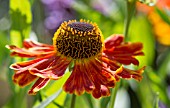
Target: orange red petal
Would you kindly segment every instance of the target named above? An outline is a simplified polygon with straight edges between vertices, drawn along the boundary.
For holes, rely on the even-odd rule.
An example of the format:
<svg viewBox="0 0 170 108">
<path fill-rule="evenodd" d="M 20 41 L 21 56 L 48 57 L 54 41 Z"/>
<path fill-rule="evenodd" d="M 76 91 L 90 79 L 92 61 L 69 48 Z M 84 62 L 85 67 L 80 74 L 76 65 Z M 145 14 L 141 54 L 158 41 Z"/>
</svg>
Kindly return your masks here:
<svg viewBox="0 0 170 108">
<path fill-rule="evenodd" d="M 98 57 L 90 58 L 86 61 L 82 60 L 75 60 L 73 70 L 70 76 L 65 83 L 63 87 L 64 90 L 69 93 L 79 95 L 83 94 L 84 92 L 91 93 L 95 98 L 99 98 L 103 96 L 109 96 L 110 92 L 109 88 L 114 88 L 115 84 L 121 78 L 128 79 L 133 78 L 139 81 L 142 79 L 142 73 L 145 67 L 138 70 L 132 70 L 124 68 L 121 64 L 127 65 L 131 64 L 138 65 L 139 63 L 135 56 L 143 55 L 142 49 L 143 47 L 141 43 L 124 43 L 123 41 L 124 39 L 122 35 L 113 35 L 106 39 L 105 44 L 105 48 L 102 53 L 102 56 Z M 10 68 L 14 70 L 15 73 L 12 80 L 20 86 L 25 86 L 29 84 L 33 81 L 37 79 L 37 80 L 29 91 L 28 93 L 33 95 L 37 93 L 41 89 L 45 87 L 51 79 L 56 80 L 60 78 L 64 75 L 66 69 L 72 60 L 65 57 L 58 56 L 54 49 L 54 47 L 50 45 L 34 42 L 26 39 L 23 43 L 23 48 L 19 48 L 12 45 L 6 47 L 12 51 L 11 55 L 14 55 L 22 57 L 35 57 L 35 59 L 24 62 L 19 62 L 11 65 Z"/>
<path fill-rule="evenodd" d="M 35 76 L 29 73 L 27 69 L 26 71 L 22 72 L 16 72 L 13 77 L 13 82 L 17 84 L 22 87 L 26 86 L 33 82 L 37 77 L 38 76 Z"/>
<path fill-rule="evenodd" d="M 49 78 L 44 78 L 46 79 L 42 78 L 39 78 L 28 92 L 28 94 L 33 95 L 35 95 L 39 90 L 44 88 L 48 83 L 50 80 Z"/>
<path fill-rule="evenodd" d="M 40 76 L 38 77 L 44 78 L 48 78 L 57 80 L 58 79 L 62 77 L 65 72 L 66 68 L 67 68 L 71 61 L 69 60 L 64 59 L 58 56 L 54 56 L 50 58 L 48 58 L 48 60 L 49 61 L 45 62 L 39 66 L 37 67 L 31 67 L 29 70 L 29 72 L 33 75 Z"/>
<path fill-rule="evenodd" d="M 29 40 L 25 40 L 23 43 L 23 48 L 18 48 L 17 46 L 13 45 L 6 45 L 6 47 L 12 51 L 11 54 L 11 56 L 15 56 L 26 57 L 30 58 L 31 57 L 40 57 L 53 54 L 55 53 L 54 48 L 52 45 L 43 44 L 39 43 L 36 43 L 30 40 L 28 41 Z"/>
<path fill-rule="evenodd" d="M 85 91 L 89 93 L 92 92 L 93 88 L 94 90 L 94 85 L 91 79 L 90 80 L 90 76 L 87 74 L 86 70 L 82 70 L 85 68 L 83 67 L 79 64 L 76 64 L 74 67 L 74 68 L 71 75 L 70 76 L 65 83 L 63 87 L 63 89 L 67 92 L 72 94 L 73 93 L 77 94 L 75 95 L 80 95 L 84 93 Z"/>
<path fill-rule="evenodd" d="M 98 98 L 97 99 L 103 96 L 110 96 L 110 92 L 109 88 L 103 85 L 100 86 L 93 90 L 92 94 L 94 98 Z"/>
<path fill-rule="evenodd" d="M 108 37 L 105 41 L 105 48 L 108 49 L 112 48 L 113 46 L 117 46 L 121 44 L 122 43 L 124 39 L 123 35 L 119 34 L 121 35 L 118 34 L 114 34 L 116 35 L 112 35 Z"/>
<path fill-rule="evenodd" d="M 145 66 L 143 67 L 138 70 L 133 70 L 122 67 L 119 68 L 122 68 L 122 72 L 117 74 L 119 76 L 122 78 L 127 79 L 133 78 L 138 81 L 141 81 L 143 77 L 142 74 L 144 72 Z"/>
<path fill-rule="evenodd" d="M 123 43 L 123 36 L 121 35 L 114 35 L 110 36 L 107 40 L 106 38 L 105 49 L 104 51 L 103 51 L 106 57 L 107 57 L 112 60 L 116 60 L 118 62 L 122 64 L 128 65 L 132 63 L 132 64 L 137 65 L 139 65 L 139 63 L 137 59 L 136 60 L 135 56 L 144 55 L 144 53 L 142 51 L 143 46 L 142 43 L 137 42 L 135 43 Z"/>
</svg>

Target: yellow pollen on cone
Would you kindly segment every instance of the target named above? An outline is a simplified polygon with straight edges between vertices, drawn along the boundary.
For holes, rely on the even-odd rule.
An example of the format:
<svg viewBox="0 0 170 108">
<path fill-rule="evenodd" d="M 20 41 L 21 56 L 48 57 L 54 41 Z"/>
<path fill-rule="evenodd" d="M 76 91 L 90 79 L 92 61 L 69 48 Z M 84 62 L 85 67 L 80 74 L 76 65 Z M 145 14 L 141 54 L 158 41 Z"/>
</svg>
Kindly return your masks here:
<svg viewBox="0 0 170 108">
<path fill-rule="evenodd" d="M 58 53 L 63 56 L 66 57 L 74 59 L 86 59 L 97 56 L 98 54 L 102 52 L 103 44 L 103 37 L 101 32 L 97 25 L 98 24 L 93 23 L 88 20 L 88 22 L 82 19 L 79 21 L 74 20 L 70 20 L 67 22 L 63 22 L 57 31 L 54 35 L 53 40 L 53 44 L 57 52 Z"/>
</svg>

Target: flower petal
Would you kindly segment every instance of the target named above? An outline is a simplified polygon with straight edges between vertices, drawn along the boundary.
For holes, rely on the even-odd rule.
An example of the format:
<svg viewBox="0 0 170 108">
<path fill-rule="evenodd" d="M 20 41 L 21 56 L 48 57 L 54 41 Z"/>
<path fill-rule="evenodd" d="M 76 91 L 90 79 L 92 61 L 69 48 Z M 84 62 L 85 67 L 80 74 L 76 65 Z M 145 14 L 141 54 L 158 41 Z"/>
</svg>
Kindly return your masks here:
<svg viewBox="0 0 170 108">
<path fill-rule="evenodd" d="M 40 43 L 36 43 L 31 41 L 26 40 L 23 42 L 24 48 L 18 48 L 17 46 L 13 45 L 6 45 L 6 48 L 10 49 L 12 52 L 11 51 L 11 56 L 15 56 L 26 57 L 38 57 L 42 56 L 40 57 L 45 56 L 50 54 L 54 54 L 55 52 L 54 47 L 51 45 L 44 44 Z"/>
<path fill-rule="evenodd" d="M 29 39 L 25 39 L 23 42 L 23 47 L 27 48 L 28 50 L 28 48 L 39 47 L 52 47 L 52 45 L 45 44 L 33 41 Z"/>
<path fill-rule="evenodd" d="M 80 95 L 84 93 L 85 91 L 89 93 L 92 92 L 93 88 L 94 90 L 94 85 L 90 78 L 89 77 L 84 69 L 83 65 L 77 64 L 75 64 L 74 68 L 72 73 L 65 83 L 63 87 L 63 89 L 67 92 L 72 94 L 73 93 L 77 94 L 75 95 Z"/>
<path fill-rule="evenodd" d="M 15 70 L 15 72 L 19 75 L 20 73 L 27 74 L 26 72 L 30 71 L 29 72 L 29 73 L 35 76 L 37 76 L 43 78 L 59 79 L 64 73 L 70 62 L 70 60 L 67 60 L 58 56 L 47 56 L 40 58 L 36 58 L 36 59 L 24 62 L 21 62 L 13 64 L 9 67 L 14 70 Z"/>
<path fill-rule="evenodd" d="M 57 80 L 58 79 L 62 77 L 66 69 L 70 63 L 72 61 L 68 60 L 64 59 L 66 58 L 62 58 L 58 56 L 54 56 L 56 57 L 52 57 L 47 60 L 47 61 L 40 65 L 43 65 L 38 67 L 33 67 L 29 69 L 29 72 L 33 75 L 40 76 L 38 77 L 44 78 L 48 78 Z M 47 67 L 44 67 L 45 66 Z"/>
<path fill-rule="evenodd" d="M 116 74 L 122 78 L 126 79 L 133 78 L 138 81 L 141 81 L 143 77 L 142 74 L 144 72 L 145 66 L 138 70 L 132 70 L 125 68 L 123 66 L 119 68 L 123 69 L 122 70 L 122 72 Z"/>
<path fill-rule="evenodd" d="M 15 63 L 10 66 L 10 68 L 16 71 L 27 70 L 29 70 L 29 68 L 38 66 L 39 65 L 43 63 L 44 62 L 49 61 L 47 60 L 51 57 L 46 56 L 46 57 L 34 59 L 34 60 L 27 61 Z"/>
<path fill-rule="evenodd" d="M 96 90 L 95 88 L 92 93 L 93 97 L 97 98 L 97 99 L 103 96 L 110 96 L 110 92 L 109 88 L 103 85 L 102 85 L 98 88 L 97 86 Z"/>
<path fill-rule="evenodd" d="M 105 40 L 105 48 L 108 49 L 112 48 L 113 46 L 117 46 L 121 44 L 122 43 L 124 39 L 123 35 L 119 34 L 115 34 L 110 36 Z"/>
<path fill-rule="evenodd" d="M 17 84 L 22 87 L 28 85 L 38 77 L 29 73 L 29 68 L 34 67 L 38 67 L 36 66 L 42 65 L 42 63 L 47 61 L 49 59 L 41 58 L 37 58 L 39 59 L 32 60 L 25 62 L 16 63 L 11 65 L 10 68 L 14 70 L 15 72 L 14 76 L 13 77 L 13 81 Z"/>
<path fill-rule="evenodd" d="M 100 85 L 106 85 L 112 83 L 112 86 L 110 87 L 114 87 L 116 79 L 115 78 L 112 74 L 111 70 L 108 69 L 108 67 L 104 66 L 103 62 L 97 61 L 99 60 L 93 60 L 95 61 L 91 61 L 86 68 L 89 69 L 87 68 L 91 68 L 92 71 L 91 72 L 89 71 L 88 70 L 89 74 L 88 72 L 89 75 L 92 74 L 90 75 L 96 79 L 95 81 L 100 82 Z"/>
<path fill-rule="evenodd" d="M 137 42 L 135 43 L 126 43 L 118 46 L 114 46 L 116 47 L 112 46 L 113 47 L 115 48 L 113 49 L 109 49 L 107 50 L 108 54 L 114 54 L 114 56 L 132 56 L 133 55 L 134 56 L 139 55 L 143 55 L 142 51 L 141 51 L 143 47 L 142 43 Z"/>
<path fill-rule="evenodd" d="M 142 51 L 143 46 L 142 43 L 137 43 L 139 42 L 133 43 L 120 43 L 120 41 L 118 41 L 119 39 L 117 39 L 118 37 L 121 38 L 120 40 L 123 38 L 118 36 L 113 37 L 115 36 L 113 36 L 111 39 L 111 40 L 106 41 L 106 45 L 107 45 L 105 50 L 104 51 L 105 57 L 106 55 L 109 59 L 114 60 L 115 60 L 120 63 L 123 64 L 127 65 L 131 64 L 131 63 L 135 65 L 139 65 L 139 63 L 137 59 L 134 57 L 140 55 L 144 55 L 144 53 Z M 115 44 L 115 42 L 116 42 L 120 44 Z M 114 42 L 109 42 L 111 41 L 112 41 Z M 115 37 L 116 39 L 114 40 Z M 109 43 L 109 46 L 108 44 Z"/>
<path fill-rule="evenodd" d="M 108 70 L 110 69 L 111 70 L 113 71 L 111 72 L 117 81 L 121 78 L 130 79 L 128 78 L 133 78 L 139 81 L 142 79 L 142 74 L 145 68 L 145 66 L 138 70 L 132 70 L 125 68 L 122 66 L 120 65 L 122 64 L 116 63 L 116 61 L 108 59 L 109 58 L 104 57 L 102 58 L 103 62 L 105 62 L 109 68 L 109 69 L 106 69 Z"/>
<path fill-rule="evenodd" d="M 110 92 L 108 88 L 110 87 L 114 87 L 117 80 L 111 72 L 111 70 L 108 70 L 107 67 L 105 67 L 103 63 L 97 60 L 92 60 L 94 61 L 89 61 L 89 63 L 86 63 L 85 66 L 86 70 L 88 74 L 88 75 L 93 82 L 95 86 L 95 88 L 92 92 L 93 96 L 96 98 L 100 98 L 102 96 L 109 96 L 110 94 Z"/>
<path fill-rule="evenodd" d="M 24 62 L 21 62 L 10 65 L 12 66 L 9 67 L 15 71 L 15 73 L 13 77 L 13 81 L 20 86 L 24 86 L 28 85 L 37 78 L 37 76 L 30 74 L 28 70 L 30 69 L 28 68 L 34 67 L 38 67 L 36 66 L 42 65 L 42 63 L 47 61 L 48 60 L 47 57 L 43 57 L 45 58 L 39 58 L 37 59 Z"/>
<path fill-rule="evenodd" d="M 19 86 L 23 87 L 28 85 L 32 82 L 37 78 L 37 76 L 31 75 L 28 71 L 27 69 L 26 71 L 22 72 L 16 72 L 13 77 L 14 84 L 15 83 L 19 85 Z"/>
<path fill-rule="evenodd" d="M 39 78 L 28 92 L 28 94 L 33 95 L 35 95 L 39 90 L 44 88 L 48 83 L 50 80 L 49 78 L 44 78 L 46 79 L 42 78 Z"/>
<path fill-rule="evenodd" d="M 115 57 L 114 60 L 118 61 L 118 62 L 123 64 L 126 65 L 130 65 L 131 63 L 135 65 L 139 65 L 139 61 L 135 58 L 134 57 L 130 57 L 126 56 L 128 57 L 125 56 L 123 57 Z M 113 58 L 112 57 L 112 59 L 113 59 Z"/>
</svg>

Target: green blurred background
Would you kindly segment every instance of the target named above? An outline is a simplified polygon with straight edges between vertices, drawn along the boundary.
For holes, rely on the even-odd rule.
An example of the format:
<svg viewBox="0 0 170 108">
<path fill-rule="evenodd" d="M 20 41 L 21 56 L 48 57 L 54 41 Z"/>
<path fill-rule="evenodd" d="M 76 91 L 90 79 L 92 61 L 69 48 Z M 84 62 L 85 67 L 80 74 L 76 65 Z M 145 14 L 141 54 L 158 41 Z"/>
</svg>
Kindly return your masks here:
<svg viewBox="0 0 170 108">
<path fill-rule="evenodd" d="M 67 108 L 70 104 L 70 95 L 63 92 L 59 95 L 54 94 L 61 88 L 63 83 L 69 77 L 69 73 L 65 75 L 63 79 L 57 81 L 53 81 L 36 96 L 28 96 L 27 91 L 30 87 L 20 88 L 12 83 L 12 79 L 13 71 L 9 69 L 9 65 L 17 60 L 21 58 L 11 58 L 9 52 L 4 46 L 8 44 L 13 44 L 18 46 L 22 46 L 21 41 L 26 38 L 30 38 L 30 39 L 45 43 L 52 44 L 52 39 L 53 35 L 63 21 L 67 21 L 73 19 L 86 19 L 97 23 L 105 38 L 113 34 L 123 34 L 124 30 L 124 24 L 126 13 L 126 0 L 0 0 L 0 70 L 0 107 L 7 108 L 30 108 L 34 107 L 39 108 L 45 107 L 50 108 L 56 107 L 63 108 Z M 159 108 L 170 108 L 170 36 L 170 0 L 158 0 L 157 4 L 151 7 L 137 1 L 136 8 L 129 30 L 128 41 L 135 42 L 142 42 L 144 46 L 144 50 L 145 56 L 137 58 L 140 62 L 139 67 L 129 66 L 129 68 L 139 68 L 143 66 L 147 66 L 143 74 L 144 78 L 140 83 L 133 80 L 126 81 L 122 81 L 116 100 L 115 108 Z M 87 94 L 77 97 L 76 108 L 108 108 L 110 97 L 104 98 L 97 100 Z M 50 103 L 46 102 L 50 99 Z M 48 98 L 49 96 L 53 97 Z"/>
</svg>

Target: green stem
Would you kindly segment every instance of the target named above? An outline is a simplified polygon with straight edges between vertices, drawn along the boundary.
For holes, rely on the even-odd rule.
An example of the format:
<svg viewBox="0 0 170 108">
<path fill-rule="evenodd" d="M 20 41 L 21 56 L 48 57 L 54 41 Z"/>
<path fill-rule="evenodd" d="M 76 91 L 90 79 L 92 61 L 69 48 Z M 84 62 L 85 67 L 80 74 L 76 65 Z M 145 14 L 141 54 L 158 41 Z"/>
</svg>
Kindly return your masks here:
<svg viewBox="0 0 170 108">
<path fill-rule="evenodd" d="M 128 39 L 128 35 L 130 23 L 133 15 L 135 11 L 135 8 L 136 0 L 130 0 L 132 1 L 126 0 L 126 16 L 125 20 L 124 33 L 125 38 L 126 42 Z"/>
<path fill-rule="evenodd" d="M 70 108 L 74 108 L 75 107 L 76 95 L 74 93 L 72 96 L 71 104 Z"/>
<path fill-rule="evenodd" d="M 119 87 L 120 87 L 120 82 L 118 82 L 114 89 L 112 89 L 111 97 L 110 101 L 110 105 L 109 108 L 114 108 L 115 101 L 117 92 Z"/>
<path fill-rule="evenodd" d="M 159 92 L 157 92 L 155 97 L 154 108 L 159 108 Z"/>
</svg>

